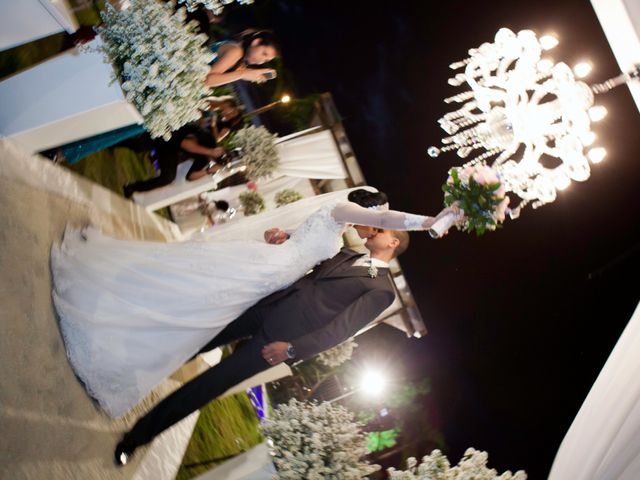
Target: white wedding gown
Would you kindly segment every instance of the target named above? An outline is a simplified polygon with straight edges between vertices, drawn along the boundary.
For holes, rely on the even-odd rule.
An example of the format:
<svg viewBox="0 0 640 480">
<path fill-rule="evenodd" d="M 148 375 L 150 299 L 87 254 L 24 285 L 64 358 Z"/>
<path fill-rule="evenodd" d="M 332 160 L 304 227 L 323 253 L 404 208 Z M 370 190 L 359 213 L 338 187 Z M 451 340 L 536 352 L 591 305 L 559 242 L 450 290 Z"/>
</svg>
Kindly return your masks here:
<svg viewBox="0 0 640 480">
<path fill-rule="evenodd" d="M 396 212 L 373 212 L 348 202 L 324 206 L 310 216 L 283 245 L 272 245 L 257 240 L 215 241 L 194 241 L 167 243 L 121 240 L 108 237 L 91 228 L 80 230 L 68 228 L 61 244 L 52 246 L 51 259 L 54 285 L 53 296 L 69 360 L 89 393 L 109 415 L 116 417 L 122 415 L 135 405 L 161 381 L 182 365 L 229 323 L 262 298 L 294 282 L 318 263 L 335 255 L 340 250 L 347 217 L 358 223 L 390 225 L 394 228 L 413 229 L 426 217 L 407 215 Z"/>
</svg>

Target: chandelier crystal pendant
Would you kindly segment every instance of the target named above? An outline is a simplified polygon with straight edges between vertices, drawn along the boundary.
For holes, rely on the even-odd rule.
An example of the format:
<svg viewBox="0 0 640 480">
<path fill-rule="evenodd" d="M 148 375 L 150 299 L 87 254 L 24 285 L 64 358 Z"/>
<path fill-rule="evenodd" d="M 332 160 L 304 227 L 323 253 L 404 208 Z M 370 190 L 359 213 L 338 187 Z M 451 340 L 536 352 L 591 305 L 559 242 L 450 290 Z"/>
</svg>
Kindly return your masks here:
<svg viewBox="0 0 640 480">
<path fill-rule="evenodd" d="M 447 135 L 443 138 L 441 147 L 430 146 L 427 152 L 433 158 L 447 151 L 455 151 L 460 158 L 473 158 L 464 165 L 489 164 L 498 173 L 505 188 L 520 198 L 519 204 L 510 211 L 511 218 L 519 217 L 520 209 L 530 203 L 535 208 L 555 200 L 557 191 L 568 187 L 572 181 L 584 181 L 590 176 L 590 163 L 599 163 L 607 153 L 603 148 L 592 146 L 596 138 L 590 124 L 605 117 L 606 108 L 594 104 L 594 96 L 638 77 L 640 69 L 621 75 L 601 84 L 590 86 L 576 78 L 589 74 L 592 65 L 585 63 L 577 64 L 573 71 L 566 63 L 556 63 L 542 56 L 545 51 L 556 46 L 559 42 L 552 36 L 537 37 L 532 30 L 522 30 L 516 34 L 504 27 L 497 32 L 494 43 L 484 43 L 480 47 L 469 50 L 469 58 L 452 64 L 450 68 L 459 72 L 449 79 L 449 85 L 467 87 L 466 91 L 445 99 L 445 103 L 457 105 L 457 109 L 445 114 L 438 122 Z"/>
</svg>

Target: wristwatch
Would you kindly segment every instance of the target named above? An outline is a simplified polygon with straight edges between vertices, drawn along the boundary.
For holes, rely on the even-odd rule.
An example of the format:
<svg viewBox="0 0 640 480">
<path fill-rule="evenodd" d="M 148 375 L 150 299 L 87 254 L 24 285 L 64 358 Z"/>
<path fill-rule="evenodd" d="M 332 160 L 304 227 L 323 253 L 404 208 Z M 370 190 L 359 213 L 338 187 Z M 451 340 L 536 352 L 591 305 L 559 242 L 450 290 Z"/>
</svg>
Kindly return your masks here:
<svg viewBox="0 0 640 480">
<path fill-rule="evenodd" d="M 295 349 L 291 343 L 289 343 L 288 346 L 286 353 L 287 353 L 287 357 L 290 359 L 294 359 L 296 355 L 296 353 Z"/>
</svg>

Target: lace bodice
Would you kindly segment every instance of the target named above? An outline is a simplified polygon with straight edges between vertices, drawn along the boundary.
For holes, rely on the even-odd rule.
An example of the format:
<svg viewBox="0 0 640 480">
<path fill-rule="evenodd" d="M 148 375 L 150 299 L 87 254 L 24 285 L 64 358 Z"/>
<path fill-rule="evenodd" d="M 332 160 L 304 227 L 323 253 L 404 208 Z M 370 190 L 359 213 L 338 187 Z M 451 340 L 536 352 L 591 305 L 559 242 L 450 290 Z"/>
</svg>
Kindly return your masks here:
<svg viewBox="0 0 640 480">
<path fill-rule="evenodd" d="M 298 251 L 301 257 L 299 262 L 308 268 L 305 271 L 322 261 L 332 257 L 337 254 L 342 246 L 342 233 L 344 232 L 346 225 L 335 220 L 331 213 L 335 204 L 323 207 L 314 213 L 297 229 L 292 233 L 289 241 Z"/>
</svg>

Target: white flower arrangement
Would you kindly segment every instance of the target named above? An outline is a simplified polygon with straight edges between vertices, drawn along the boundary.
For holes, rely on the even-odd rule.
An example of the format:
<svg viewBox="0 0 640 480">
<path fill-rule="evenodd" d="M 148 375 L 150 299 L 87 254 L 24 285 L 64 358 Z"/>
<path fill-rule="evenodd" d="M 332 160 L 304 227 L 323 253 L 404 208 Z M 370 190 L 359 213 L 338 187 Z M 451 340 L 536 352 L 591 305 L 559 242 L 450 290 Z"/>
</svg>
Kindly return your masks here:
<svg viewBox="0 0 640 480">
<path fill-rule="evenodd" d="M 353 351 L 358 345 L 353 338 L 351 338 L 338 345 L 317 355 L 318 362 L 330 368 L 335 368 L 352 358 Z"/>
<path fill-rule="evenodd" d="M 266 209 L 266 204 L 263 197 L 257 192 L 252 190 L 248 190 L 239 194 L 239 200 L 243 209 L 244 215 L 247 216 L 258 214 Z"/>
<path fill-rule="evenodd" d="M 247 167 L 245 172 L 248 179 L 254 181 L 272 174 L 278 166 L 280 161 L 275 144 L 276 135 L 272 134 L 264 127 L 256 127 L 252 125 L 237 131 L 229 142 L 233 147 L 242 149 L 242 158 Z"/>
<path fill-rule="evenodd" d="M 272 417 L 263 422 L 261 429 L 272 448 L 273 461 L 278 471 L 276 478 L 280 480 L 293 480 L 356 479 L 363 478 L 380 468 L 376 465 L 372 465 L 360 459 L 367 454 L 367 435 L 361 432 L 357 423 L 353 421 L 353 415 L 343 407 L 326 402 L 319 404 L 299 401 L 292 399 L 289 403 L 280 405 Z"/>
<path fill-rule="evenodd" d="M 508 470 L 499 476 L 495 469 L 488 469 L 487 464 L 488 456 L 487 452 L 476 450 L 472 448 L 468 448 L 457 466 L 451 467 L 448 458 L 439 450 L 433 450 L 429 455 L 422 457 L 422 462 L 418 465 L 417 460 L 412 457 L 407 460 L 407 470 L 401 472 L 391 467 L 387 470 L 390 479 L 395 480 L 508 480 L 526 480 L 528 475 L 523 471 L 518 471 L 514 474 Z"/>
<path fill-rule="evenodd" d="M 275 194 L 274 198 L 276 205 L 276 207 L 280 207 L 300 200 L 304 198 L 302 194 L 295 190 L 291 189 L 283 189 Z"/>
<path fill-rule="evenodd" d="M 208 64 L 213 58 L 213 54 L 203 46 L 207 36 L 195 34 L 195 23 L 184 24 L 186 12 L 182 8 L 174 12 L 174 3 L 154 0 L 130 0 L 130 7 L 119 12 L 107 2 L 101 14 L 104 24 L 99 30 L 104 45 L 100 48 L 114 65 L 128 101 L 134 105 L 144 118 L 144 125 L 152 137 L 170 138 L 171 132 L 201 117 L 201 110 L 207 107 L 204 97 L 210 93 L 204 82 L 210 68 Z"/>
<path fill-rule="evenodd" d="M 207 9 L 212 11 L 216 15 L 220 15 L 226 5 L 233 3 L 234 0 L 178 0 L 178 3 L 184 4 L 189 11 L 193 11 L 197 9 L 199 5 L 203 6 Z M 240 4 L 252 4 L 254 0 L 236 0 Z"/>
</svg>

